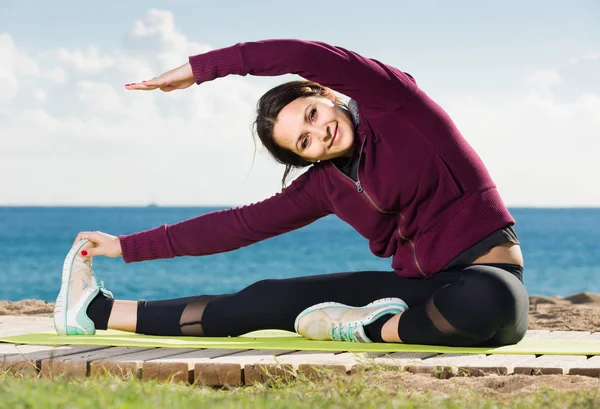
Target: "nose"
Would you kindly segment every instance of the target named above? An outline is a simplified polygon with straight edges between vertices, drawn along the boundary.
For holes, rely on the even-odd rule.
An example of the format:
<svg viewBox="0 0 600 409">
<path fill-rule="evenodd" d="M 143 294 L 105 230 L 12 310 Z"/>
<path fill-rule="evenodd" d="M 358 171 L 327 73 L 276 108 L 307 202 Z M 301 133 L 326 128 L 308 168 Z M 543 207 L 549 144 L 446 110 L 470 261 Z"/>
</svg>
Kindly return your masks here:
<svg viewBox="0 0 600 409">
<path fill-rule="evenodd" d="M 322 141 L 327 141 L 331 136 L 329 131 L 329 127 L 325 124 L 324 124 L 320 126 L 314 126 L 312 131 L 311 132 L 313 136 L 321 140 Z"/>
</svg>

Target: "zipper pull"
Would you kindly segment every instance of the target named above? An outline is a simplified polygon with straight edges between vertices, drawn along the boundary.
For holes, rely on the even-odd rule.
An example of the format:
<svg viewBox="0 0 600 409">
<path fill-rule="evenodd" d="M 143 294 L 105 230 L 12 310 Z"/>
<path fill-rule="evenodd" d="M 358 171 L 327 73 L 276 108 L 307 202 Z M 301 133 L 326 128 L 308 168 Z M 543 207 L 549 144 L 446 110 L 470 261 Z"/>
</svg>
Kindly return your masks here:
<svg viewBox="0 0 600 409">
<path fill-rule="evenodd" d="M 361 181 L 356 181 L 355 183 L 357 187 L 358 193 L 362 193 L 364 190 L 360 182 Z"/>
</svg>

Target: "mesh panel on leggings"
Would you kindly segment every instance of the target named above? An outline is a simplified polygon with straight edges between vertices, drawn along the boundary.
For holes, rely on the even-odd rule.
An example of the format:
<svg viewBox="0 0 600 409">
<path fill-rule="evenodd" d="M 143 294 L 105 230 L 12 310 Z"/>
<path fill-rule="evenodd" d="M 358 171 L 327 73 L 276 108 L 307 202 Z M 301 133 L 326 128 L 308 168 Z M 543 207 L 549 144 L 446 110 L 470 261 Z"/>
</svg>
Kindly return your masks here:
<svg viewBox="0 0 600 409">
<path fill-rule="evenodd" d="M 206 306 L 214 296 L 203 295 L 198 297 L 194 300 L 185 306 L 185 308 L 182 313 L 179 323 L 182 334 L 188 336 L 203 336 L 204 334 L 202 323 L 202 318 L 204 310 Z"/>
</svg>

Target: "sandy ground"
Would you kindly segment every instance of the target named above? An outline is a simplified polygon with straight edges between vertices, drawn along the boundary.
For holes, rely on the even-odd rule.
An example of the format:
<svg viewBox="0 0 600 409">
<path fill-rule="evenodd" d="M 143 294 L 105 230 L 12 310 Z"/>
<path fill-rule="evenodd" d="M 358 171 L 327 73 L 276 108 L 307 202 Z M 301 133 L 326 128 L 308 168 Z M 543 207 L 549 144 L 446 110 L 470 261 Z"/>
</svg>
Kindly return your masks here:
<svg viewBox="0 0 600 409">
<path fill-rule="evenodd" d="M 519 375 L 475 377 L 456 377 L 449 379 L 438 379 L 432 376 L 393 371 L 386 371 L 382 373 L 368 373 L 368 383 L 386 388 L 400 388 L 406 392 L 418 394 L 435 392 L 438 396 L 451 395 L 458 390 L 503 400 L 511 397 L 528 395 L 541 388 L 550 388 L 563 391 L 576 390 L 586 390 L 600 392 L 600 379 L 582 376 L 568 375 L 555 375 L 533 376 Z M 530 296 L 529 329 L 574 330 L 596 332 L 600 331 L 600 294 L 590 293 L 580 293 L 565 297 Z M 53 304 L 38 300 L 23 300 L 15 302 L 0 301 L 0 315 L 52 316 Z"/>
<path fill-rule="evenodd" d="M 526 397 L 541 389 L 551 389 L 565 392 L 570 391 L 589 391 L 595 393 L 596 399 L 600 391 L 600 379 L 576 375 L 541 375 L 537 376 L 525 375 L 513 375 L 503 376 L 491 375 L 484 377 L 455 377 L 447 379 L 438 379 L 428 374 L 415 374 L 397 371 L 368 374 L 367 383 L 382 387 L 387 390 L 392 389 L 400 390 L 410 395 L 418 396 L 424 394 L 434 397 L 438 399 L 464 394 L 466 399 L 471 394 L 487 397 L 506 404 L 510 403 L 512 397 Z M 551 402 L 547 402 L 548 408 L 556 407 Z M 577 407 L 598 407 L 589 405 Z"/>
</svg>

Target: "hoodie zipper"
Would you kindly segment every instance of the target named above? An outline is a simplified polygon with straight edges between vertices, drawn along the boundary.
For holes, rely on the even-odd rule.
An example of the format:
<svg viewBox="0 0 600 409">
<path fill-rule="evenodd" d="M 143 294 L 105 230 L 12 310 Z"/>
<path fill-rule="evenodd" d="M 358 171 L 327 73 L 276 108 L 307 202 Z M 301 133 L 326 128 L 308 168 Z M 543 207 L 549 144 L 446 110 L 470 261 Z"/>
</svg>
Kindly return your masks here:
<svg viewBox="0 0 600 409">
<path fill-rule="evenodd" d="M 358 193 L 363 193 L 374 208 L 379 212 L 385 214 L 397 214 L 402 218 L 403 222 L 405 219 L 401 212 L 387 211 L 383 210 L 378 206 L 375 203 L 369 195 L 364 189 L 357 174 L 357 181 L 355 181 L 350 177 L 344 173 L 334 165 L 333 165 L 336 170 L 353 183 L 354 183 L 357 188 Z M 397 230 L 398 234 L 402 240 L 408 241 L 412 248 L 413 258 L 416 266 L 418 270 L 423 277 L 427 277 L 427 276 L 422 269 L 416 255 L 416 247 L 414 243 L 411 239 L 406 238 L 401 232 L 400 227 L 395 230 Z M 358 165 L 360 168 L 360 162 L 364 148 L 364 144 L 366 140 L 366 135 L 359 154 L 358 161 Z"/>
</svg>

